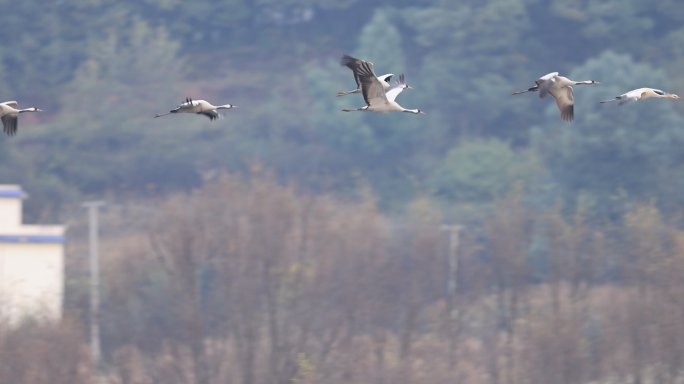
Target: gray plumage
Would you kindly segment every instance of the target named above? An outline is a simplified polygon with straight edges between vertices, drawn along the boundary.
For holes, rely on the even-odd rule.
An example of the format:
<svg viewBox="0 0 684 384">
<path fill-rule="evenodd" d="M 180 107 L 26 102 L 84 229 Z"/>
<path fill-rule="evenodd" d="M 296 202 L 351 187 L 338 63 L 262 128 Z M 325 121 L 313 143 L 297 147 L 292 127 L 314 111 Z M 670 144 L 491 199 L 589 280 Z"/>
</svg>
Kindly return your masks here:
<svg viewBox="0 0 684 384">
<path fill-rule="evenodd" d="M 206 116 L 211 120 L 214 120 L 220 117 L 218 110 L 237 108 L 237 106 L 231 104 L 227 104 L 216 106 L 204 100 L 194 100 L 191 98 L 186 98 L 186 101 L 167 113 L 154 115 L 155 118 L 174 113 L 194 113 Z"/>
<path fill-rule="evenodd" d="M 399 81 L 392 85 L 386 90 L 373 71 L 373 63 L 366 61 L 354 59 L 345 55 L 342 59 L 343 63 L 347 61 L 349 67 L 354 73 L 360 84 L 361 92 L 367 105 L 356 109 L 342 109 L 346 112 L 357 111 L 384 112 L 405 112 L 417 114 L 425 114 L 419 109 L 407 109 L 398 104 L 395 100 L 398 95 L 405 89 L 411 88 L 405 83 L 405 78 L 402 73 L 399 77 Z M 349 58 L 354 60 L 347 60 Z"/>
<path fill-rule="evenodd" d="M 540 98 L 544 98 L 549 94 L 555 98 L 560 114 L 562 120 L 570 122 L 574 120 L 574 104 L 573 85 L 586 84 L 601 84 L 595 80 L 575 81 L 563 76 L 560 76 L 558 72 L 552 72 L 541 77 L 535 81 L 535 85 L 523 91 L 513 92 L 513 95 L 538 91 Z"/>
<path fill-rule="evenodd" d="M 33 107 L 22 109 L 17 109 L 18 105 L 16 101 L 7 101 L 0 104 L 0 118 L 3 124 L 3 130 L 7 135 L 12 136 L 17 133 L 18 125 L 18 114 L 26 112 L 38 112 L 43 110 Z"/>
<path fill-rule="evenodd" d="M 357 87 L 356 89 L 349 91 L 341 91 L 337 92 L 337 96 L 343 96 L 347 95 L 361 92 L 361 81 L 358 76 L 353 70 L 364 60 L 357 59 L 348 55 L 343 55 L 340 64 L 349 68 L 354 72 L 354 77 Z M 382 86 L 386 90 L 391 86 L 390 82 L 394 74 L 389 73 L 377 77 Z"/>
</svg>

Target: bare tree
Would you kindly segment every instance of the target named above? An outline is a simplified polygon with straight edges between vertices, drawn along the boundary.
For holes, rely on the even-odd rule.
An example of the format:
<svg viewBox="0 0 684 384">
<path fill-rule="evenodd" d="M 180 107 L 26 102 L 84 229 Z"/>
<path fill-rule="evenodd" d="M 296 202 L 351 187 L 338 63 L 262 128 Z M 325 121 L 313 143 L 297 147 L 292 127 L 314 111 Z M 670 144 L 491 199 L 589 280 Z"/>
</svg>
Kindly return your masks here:
<svg viewBox="0 0 684 384">
<path fill-rule="evenodd" d="M 516 323 L 527 286 L 529 276 L 528 265 L 528 253 L 530 246 L 533 223 L 530 214 L 523 202 L 523 196 L 521 188 L 517 188 L 496 204 L 494 214 L 484 223 L 489 243 L 489 252 L 491 256 L 496 290 L 496 297 L 500 319 L 500 326 L 506 331 L 506 353 L 505 360 L 506 374 L 505 379 L 507 383 L 515 383 L 516 361 L 515 347 L 516 329 Z"/>
<path fill-rule="evenodd" d="M 173 283 L 170 287 L 174 300 L 175 315 L 180 319 L 181 326 L 176 336 L 191 349 L 195 380 L 200 384 L 210 384 L 210 379 L 205 350 L 205 340 L 207 336 L 205 326 L 206 319 L 202 304 L 201 275 L 205 267 L 208 258 L 206 232 L 207 221 L 198 213 L 198 201 L 182 196 L 171 198 L 161 209 L 163 213 L 155 222 L 149 233 L 150 244 L 154 253 L 163 263 Z"/>
<path fill-rule="evenodd" d="M 0 333 L 0 382 L 9 383 L 46 384 L 50 383 L 59 384 L 83 384 L 90 383 L 93 378 L 89 367 L 90 361 L 86 344 L 79 328 L 76 324 L 69 321 L 58 323 L 43 322 L 39 320 L 28 321 L 14 329 L 3 329 Z"/>
</svg>

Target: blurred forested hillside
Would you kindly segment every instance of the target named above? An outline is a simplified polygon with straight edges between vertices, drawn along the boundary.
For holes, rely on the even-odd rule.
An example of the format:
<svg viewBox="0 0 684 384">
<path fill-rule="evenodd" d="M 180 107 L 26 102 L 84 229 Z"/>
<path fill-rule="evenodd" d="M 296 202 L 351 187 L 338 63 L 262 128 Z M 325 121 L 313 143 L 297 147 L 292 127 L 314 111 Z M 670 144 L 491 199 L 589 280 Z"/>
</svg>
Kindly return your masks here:
<svg viewBox="0 0 684 384">
<path fill-rule="evenodd" d="M 619 108 L 595 102 L 640 86 L 650 86 L 676 92 L 684 87 L 684 78 L 678 64 L 684 59 L 684 10 L 677 1 L 555 1 L 517 0 L 466 1 L 437 0 L 403 1 L 176 1 L 62 1 L 1 2 L 13 12 L 6 17 L 5 40 L 0 49 L 0 98 L 39 106 L 48 112 L 22 116 L 18 137 L 0 139 L 0 179 L 23 184 L 33 197 L 29 205 L 29 217 L 60 218 L 66 207 L 86 197 L 151 196 L 198 186 L 203 179 L 222 171 L 242 172 L 257 164 L 308 191 L 346 194 L 370 185 L 384 209 L 398 209 L 416 195 L 427 195 L 464 207 L 481 206 L 501 196 L 514 182 L 522 181 L 539 204 L 563 203 L 573 207 L 580 198 L 598 208 L 605 219 L 616 216 L 632 199 L 654 201 L 661 205 L 679 204 L 678 187 L 683 181 L 682 106 L 668 101 Z M 336 98 L 334 92 L 353 88 L 351 72 L 337 63 L 344 52 L 374 61 L 377 73 L 404 73 L 415 89 L 400 95 L 402 105 L 425 109 L 427 116 L 344 114 L 339 108 L 362 106 L 360 95 Z M 602 86 L 576 89 L 576 122 L 568 125 L 560 121 L 552 101 L 529 95 L 512 97 L 509 92 L 527 87 L 538 76 L 556 70 L 573 78 L 601 80 Z M 216 123 L 188 115 L 151 119 L 181 102 L 187 96 L 241 106 Z"/>
</svg>

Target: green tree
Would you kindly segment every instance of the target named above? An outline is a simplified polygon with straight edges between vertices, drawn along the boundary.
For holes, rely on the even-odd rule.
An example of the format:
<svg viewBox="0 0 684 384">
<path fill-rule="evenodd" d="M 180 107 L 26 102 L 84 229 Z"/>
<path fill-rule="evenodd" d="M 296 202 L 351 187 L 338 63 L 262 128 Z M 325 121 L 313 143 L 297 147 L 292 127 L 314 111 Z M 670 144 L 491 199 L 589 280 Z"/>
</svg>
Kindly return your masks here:
<svg viewBox="0 0 684 384">
<path fill-rule="evenodd" d="M 187 148 L 177 147 L 177 143 L 188 137 L 187 127 L 166 126 L 164 131 L 149 129 L 153 111 L 158 110 L 160 101 L 171 105 L 178 84 L 167 79 L 182 78 L 183 61 L 176 56 L 178 45 L 171 40 L 162 28 L 151 28 L 142 20 L 134 19 L 127 31 L 111 32 L 107 38 L 92 45 L 87 59 L 79 67 L 72 82 L 67 85 L 62 100 L 63 112 L 52 122 L 33 127 L 20 136 L 14 145 L 22 148 L 13 161 L 22 172 L 14 174 L 15 179 L 22 182 L 34 193 L 40 194 L 49 191 L 55 201 L 74 197 L 70 190 L 91 193 L 128 188 L 143 190 L 152 185 L 171 185 L 177 182 L 184 185 L 197 179 L 194 163 Z M 175 141 L 171 145 L 169 135 L 173 135 Z M 158 124 L 175 123 L 169 120 Z M 47 148 L 60 148 L 56 152 Z"/>
<path fill-rule="evenodd" d="M 655 199 L 661 204 L 670 204 L 681 199 L 673 195 L 671 188 L 682 184 L 682 167 L 684 159 L 684 134 L 681 129 L 684 120 L 676 111 L 670 100 L 648 100 L 621 106 L 614 104 L 597 104 L 598 100 L 607 99 L 628 91 L 630 87 L 649 86 L 659 88 L 667 84 L 665 74 L 647 64 L 635 62 L 630 56 L 607 51 L 569 73 L 571 78 L 584 78 L 590 75 L 602 82 L 603 86 L 587 88 L 575 88 L 575 122 L 571 127 L 555 118 L 558 123 L 536 128 L 534 136 L 534 143 L 548 167 L 552 182 L 557 186 L 569 208 L 574 206 L 580 196 L 588 200 L 590 211 L 600 216 L 618 218 L 630 201 Z M 552 118 L 557 114 L 556 105 L 548 105 L 546 114 Z"/>
<path fill-rule="evenodd" d="M 516 104 L 521 100 L 507 97 L 512 87 L 510 80 L 517 72 L 513 66 L 519 59 L 520 51 L 517 47 L 530 26 L 524 0 L 497 0 L 486 2 L 466 2 L 436 1 L 429 6 L 404 9 L 404 16 L 407 25 L 416 30 L 414 42 L 424 51 L 421 72 L 424 76 L 418 81 L 426 110 L 435 112 L 448 131 L 442 133 L 448 137 L 466 135 L 474 136 L 495 135 L 502 138 L 523 140 L 527 132 L 520 130 L 510 130 L 509 126 L 515 126 L 513 119 L 519 114 Z"/>
<path fill-rule="evenodd" d="M 402 47 L 403 40 L 394 20 L 399 20 L 399 14 L 395 9 L 389 8 L 379 8 L 375 10 L 372 18 L 360 32 L 358 39 L 359 45 L 357 52 L 359 58 L 376 63 L 375 69 L 378 75 L 395 71 L 401 71 L 406 66 L 403 45 Z M 400 72 L 396 72 L 397 77 Z"/>
<path fill-rule="evenodd" d="M 463 142 L 449 151 L 442 163 L 431 173 L 429 180 L 429 184 L 435 195 L 455 202 L 472 203 L 486 203 L 491 202 L 504 196 L 515 181 L 525 176 L 525 169 L 530 167 L 524 163 L 529 163 L 524 154 L 518 154 L 506 143 L 496 139 Z"/>
</svg>

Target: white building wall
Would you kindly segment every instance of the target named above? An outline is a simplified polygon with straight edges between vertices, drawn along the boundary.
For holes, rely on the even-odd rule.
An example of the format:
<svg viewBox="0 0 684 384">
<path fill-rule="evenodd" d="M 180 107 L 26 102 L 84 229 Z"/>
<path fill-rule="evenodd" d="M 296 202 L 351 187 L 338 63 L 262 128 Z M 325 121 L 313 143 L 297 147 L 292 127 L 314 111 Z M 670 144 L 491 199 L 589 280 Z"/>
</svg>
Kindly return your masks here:
<svg viewBox="0 0 684 384">
<path fill-rule="evenodd" d="M 22 225 L 21 220 L 21 212 L 22 200 L 25 195 L 18 186 L 0 185 L 0 321 L 15 324 L 23 318 L 30 316 L 45 319 L 56 320 L 61 318 L 64 281 L 64 226 L 54 226 Z"/>
<path fill-rule="evenodd" d="M 0 313 L 11 323 L 16 322 L 22 318 L 28 316 L 51 319 L 61 319 L 63 290 L 63 247 L 59 244 L 39 244 L 23 243 L 11 244 L 5 243 L 0 245 L 0 288 L 1 306 Z"/>
<path fill-rule="evenodd" d="M 21 225 L 22 221 L 22 199 L 26 197 L 26 195 L 22 189 L 17 185 L 0 185 L 0 233 L 13 230 Z"/>
</svg>

